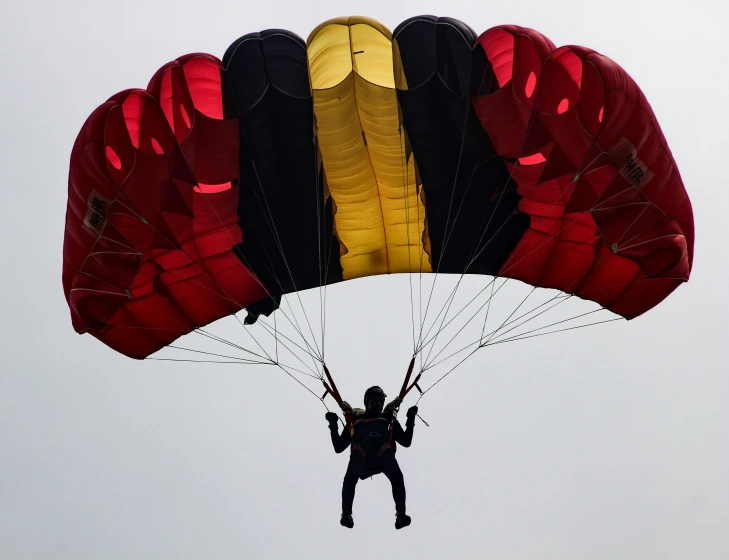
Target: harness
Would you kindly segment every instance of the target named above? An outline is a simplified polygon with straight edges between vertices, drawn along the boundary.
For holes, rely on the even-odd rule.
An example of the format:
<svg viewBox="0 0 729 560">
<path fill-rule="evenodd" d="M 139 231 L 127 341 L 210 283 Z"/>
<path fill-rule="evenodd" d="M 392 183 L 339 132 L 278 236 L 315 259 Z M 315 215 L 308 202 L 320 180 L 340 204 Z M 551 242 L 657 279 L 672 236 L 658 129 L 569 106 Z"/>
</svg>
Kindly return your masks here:
<svg viewBox="0 0 729 560">
<path fill-rule="evenodd" d="M 377 457 L 381 456 L 386 450 L 394 450 L 394 425 L 396 412 L 394 413 L 389 420 L 385 417 L 367 418 L 361 418 L 349 424 L 350 430 L 350 437 L 352 441 L 352 452 L 358 452 L 363 456 L 367 457 L 367 451 L 359 444 L 354 443 L 354 435 L 355 427 L 361 424 L 383 420 L 388 422 L 388 438 L 386 442 L 380 446 L 376 453 Z"/>
</svg>

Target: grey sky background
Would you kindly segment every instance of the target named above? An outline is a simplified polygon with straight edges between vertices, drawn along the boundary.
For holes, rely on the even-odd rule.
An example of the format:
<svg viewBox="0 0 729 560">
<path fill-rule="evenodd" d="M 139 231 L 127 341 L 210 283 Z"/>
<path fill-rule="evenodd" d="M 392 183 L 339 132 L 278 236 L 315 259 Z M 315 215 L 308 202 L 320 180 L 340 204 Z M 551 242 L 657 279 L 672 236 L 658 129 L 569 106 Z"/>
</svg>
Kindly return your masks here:
<svg viewBox="0 0 729 560">
<path fill-rule="evenodd" d="M 0 152 L 3 186 L 0 294 L 0 559 L 242 559 L 419 558 L 718 560 L 729 557 L 729 269 L 727 258 L 729 83 L 729 9 L 725 2 L 546 2 L 387 1 L 245 2 L 96 2 L 4 2 L 0 8 L 1 107 Z M 645 91 L 672 149 L 695 209 L 696 249 L 692 280 L 643 318 L 483 349 L 419 402 L 428 427 L 418 421 L 413 447 L 397 452 L 406 480 L 412 526 L 396 533 L 389 484 L 381 476 L 358 485 L 353 532 L 338 526 L 341 481 L 348 457 L 332 453 L 322 405 L 274 367 L 135 362 L 72 330 L 60 280 L 69 154 L 77 133 L 91 111 L 118 90 L 144 86 L 161 65 L 187 52 L 207 52 L 221 57 L 229 44 L 243 34 L 270 28 L 287 28 L 305 38 L 318 23 L 341 15 L 368 15 L 394 29 L 404 18 L 427 13 L 461 19 L 480 33 L 495 25 L 513 23 L 538 29 L 558 45 L 575 44 L 591 47 L 620 63 Z M 412 351 L 408 280 L 401 276 L 350 281 L 328 291 L 326 358 L 346 399 L 358 404 L 366 387 L 378 383 L 394 396 Z M 240 327 L 230 321 L 217 327 L 229 340 L 240 340 Z"/>
</svg>

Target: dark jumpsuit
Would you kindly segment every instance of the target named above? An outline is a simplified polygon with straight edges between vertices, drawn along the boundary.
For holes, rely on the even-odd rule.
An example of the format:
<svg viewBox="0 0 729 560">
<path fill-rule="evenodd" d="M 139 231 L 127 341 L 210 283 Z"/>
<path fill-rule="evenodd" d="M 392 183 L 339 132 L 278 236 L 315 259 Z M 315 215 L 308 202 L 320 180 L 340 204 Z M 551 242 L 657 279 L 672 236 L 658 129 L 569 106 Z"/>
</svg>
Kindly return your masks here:
<svg viewBox="0 0 729 560">
<path fill-rule="evenodd" d="M 406 513 L 406 495 L 403 475 L 395 456 L 397 442 L 406 448 L 411 445 L 414 427 L 414 417 L 408 418 L 405 431 L 396 418 L 392 424 L 393 436 L 391 441 L 389 432 L 390 418 L 383 416 L 371 417 L 364 415 L 354 420 L 354 438 L 351 437 L 349 427 L 345 427 L 340 435 L 337 430 L 337 423 L 330 424 L 331 439 L 335 452 L 340 453 L 352 444 L 352 450 L 342 489 L 342 511 L 351 514 L 357 481 L 381 472 L 390 480 L 397 513 Z"/>
</svg>

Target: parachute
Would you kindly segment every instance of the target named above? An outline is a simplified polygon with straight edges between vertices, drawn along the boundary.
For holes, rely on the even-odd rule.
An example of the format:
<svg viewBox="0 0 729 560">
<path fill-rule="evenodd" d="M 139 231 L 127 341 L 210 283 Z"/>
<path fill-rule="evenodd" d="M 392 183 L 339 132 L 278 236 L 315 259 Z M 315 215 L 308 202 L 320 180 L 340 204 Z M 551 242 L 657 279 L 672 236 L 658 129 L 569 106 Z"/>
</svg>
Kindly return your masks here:
<svg viewBox="0 0 729 560">
<path fill-rule="evenodd" d="M 203 328 L 216 320 L 247 310 L 246 329 L 257 323 L 278 342 L 314 355 L 320 363 L 314 375 L 324 382 L 323 343 L 305 341 L 308 318 L 298 320 L 288 299 L 305 291 L 368 276 L 402 273 L 419 277 L 456 276 L 479 275 L 485 277 L 485 302 L 462 308 L 488 314 L 492 299 L 507 280 L 558 293 L 527 314 L 513 311 L 498 329 L 486 332 L 486 319 L 476 346 L 531 337 L 530 330 L 496 339 L 572 296 L 593 303 L 616 318 L 632 319 L 652 309 L 690 277 L 695 233 L 691 206 L 675 162 L 653 112 L 639 87 L 617 63 L 585 47 L 558 47 L 537 31 L 516 26 L 497 26 L 479 35 L 457 19 L 417 16 L 402 23 L 392 32 L 379 22 L 363 17 L 330 19 L 312 31 L 306 42 L 290 31 L 270 30 L 243 36 L 231 45 L 221 60 L 206 53 L 187 54 L 161 68 L 144 89 L 130 89 L 114 95 L 94 111 L 82 127 L 71 152 L 62 280 L 75 331 L 90 334 L 123 355 L 142 360 L 170 346 L 183 335 L 197 333 L 246 353 L 236 362 L 283 364 L 266 353 L 226 341 Z M 420 291 L 420 334 L 414 334 L 414 355 L 422 351 L 447 326 L 452 296 L 426 333 Z M 297 342 L 263 319 L 281 315 L 304 340 Z"/>
</svg>

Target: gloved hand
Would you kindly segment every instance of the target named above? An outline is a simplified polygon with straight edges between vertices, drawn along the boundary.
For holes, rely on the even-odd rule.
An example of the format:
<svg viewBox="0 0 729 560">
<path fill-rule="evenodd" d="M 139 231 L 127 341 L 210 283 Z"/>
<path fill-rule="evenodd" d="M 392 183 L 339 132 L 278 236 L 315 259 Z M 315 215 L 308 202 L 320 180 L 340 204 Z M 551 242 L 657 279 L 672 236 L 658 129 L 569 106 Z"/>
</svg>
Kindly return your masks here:
<svg viewBox="0 0 729 560">
<path fill-rule="evenodd" d="M 416 405 L 409 408 L 406 414 L 408 419 L 412 419 L 417 415 L 418 411 L 418 407 Z"/>
<path fill-rule="evenodd" d="M 336 427 L 338 421 L 338 417 L 336 413 L 332 412 L 326 412 L 325 417 L 331 426 L 335 426 Z"/>
<path fill-rule="evenodd" d="M 395 408 L 399 407 L 402 401 L 398 396 L 394 400 L 389 403 L 384 407 L 383 412 L 384 413 L 392 412 Z"/>
<path fill-rule="evenodd" d="M 341 402 L 340 406 L 344 414 L 352 413 L 353 410 L 351 406 L 348 402 L 344 401 Z"/>
</svg>

